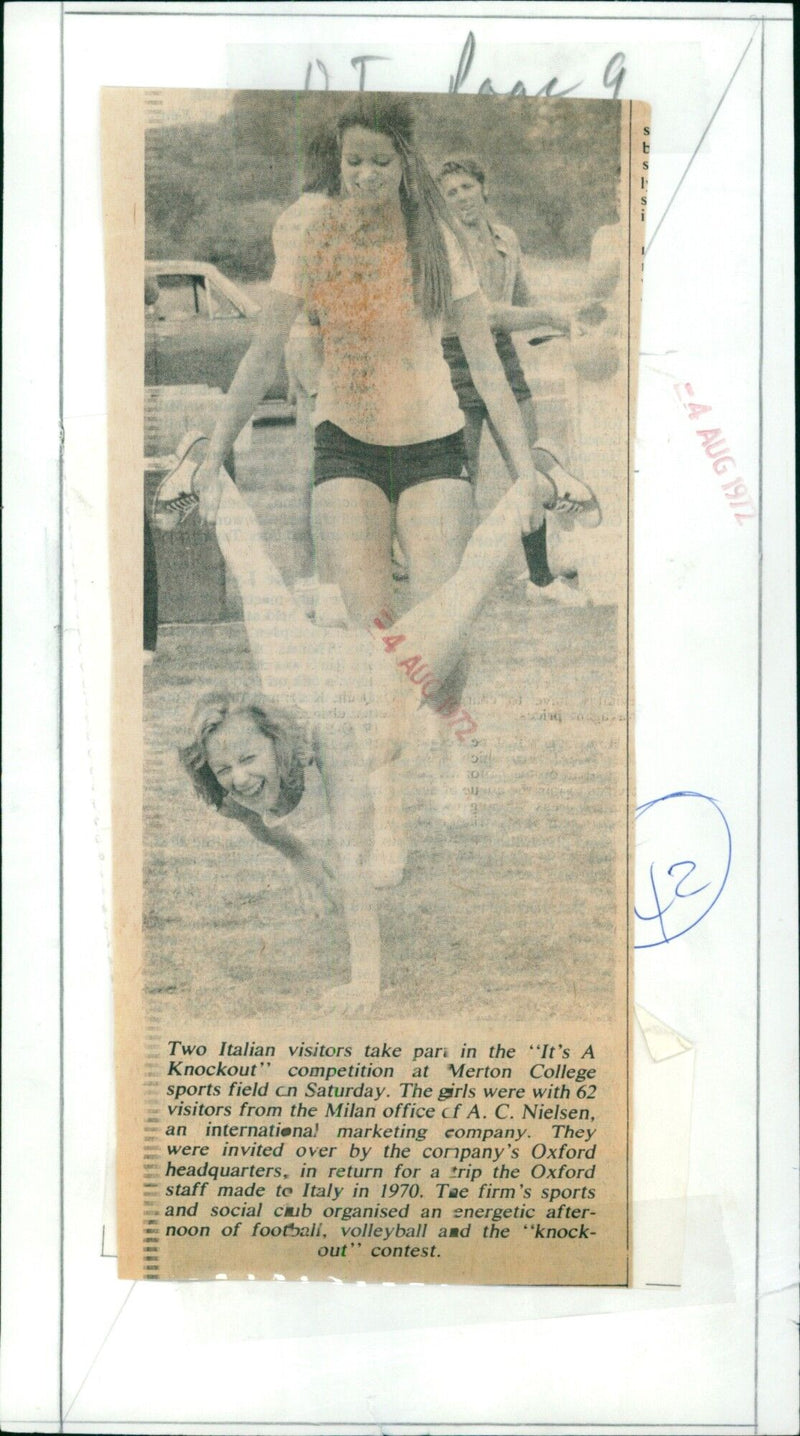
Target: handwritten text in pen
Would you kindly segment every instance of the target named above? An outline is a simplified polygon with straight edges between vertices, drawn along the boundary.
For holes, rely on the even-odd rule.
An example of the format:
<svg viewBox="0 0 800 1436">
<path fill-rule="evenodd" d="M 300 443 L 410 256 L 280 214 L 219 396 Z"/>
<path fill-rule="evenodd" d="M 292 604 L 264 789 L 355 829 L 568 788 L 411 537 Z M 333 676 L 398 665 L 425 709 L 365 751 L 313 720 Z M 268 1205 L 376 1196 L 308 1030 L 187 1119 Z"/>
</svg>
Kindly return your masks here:
<svg viewBox="0 0 800 1436">
<path fill-rule="evenodd" d="M 560 76 L 553 76 L 533 90 L 522 80 L 517 80 L 507 93 L 512 96 L 533 96 L 561 97 L 575 93 L 587 83 L 584 77 L 572 84 L 564 85 Z M 462 48 L 455 71 L 449 74 L 448 93 L 461 93 L 472 73 L 477 51 L 477 43 L 474 33 L 470 31 Z M 323 58 L 318 57 L 307 63 L 304 85 L 305 90 L 325 90 L 350 87 L 349 83 L 338 85 L 332 69 Z M 375 77 L 374 65 L 392 64 L 393 56 L 385 54 L 358 54 L 350 58 L 350 66 L 357 74 L 359 91 L 366 90 Z M 615 52 L 608 60 L 602 73 L 602 85 L 614 99 L 618 99 L 626 73 L 624 52 Z M 475 93 L 493 95 L 499 93 L 488 76 L 476 86 Z M 469 83 L 475 85 L 474 77 Z M 381 78 L 387 73 L 382 71 Z"/>
<path fill-rule="evenodd" d="M 732 844 L 730 828 L 719 804 L 712 798 L 697 792 L 679 791 L 640 805 L 636 811 L 636 848 L 635 947 L 639 949 L 663 946 L 684 935 L 701 922 L 716 904 L 727 882 L 731 864 Z"/>
</svg>

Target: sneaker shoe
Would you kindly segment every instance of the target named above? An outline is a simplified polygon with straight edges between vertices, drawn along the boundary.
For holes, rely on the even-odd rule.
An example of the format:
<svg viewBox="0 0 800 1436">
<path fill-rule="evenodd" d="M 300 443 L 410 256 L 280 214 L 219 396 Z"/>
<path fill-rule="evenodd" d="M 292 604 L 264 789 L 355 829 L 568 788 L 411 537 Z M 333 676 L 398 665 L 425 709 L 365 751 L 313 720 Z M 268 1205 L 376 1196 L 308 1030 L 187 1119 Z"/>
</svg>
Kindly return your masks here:
<svg viewBox="0 0 800 1436">
<path fill-rule="evenodd" d="M 522 543 L 528 568 L 517 578 L 540 589 L 549 589 L 560 577 L 570 581 L 576 579 L 579 567 L 574 543 L 565 540 L 564 526 L 558 515 L 545 510 L 545 523 L 537 530 L 522 537 Z M 567 527 L 571 530 L 575 527 L 570 522 Z"/>
<path fill-rule="evenodd" d="M 207 443 L 207 437 L 197 432 L 186 436 L 176 452 L 178 463 L 164 478 L 157 489 L 152 506 L 152 521 L 161 532 L 170 532 L 176 528 L 198 508 L 199 500 L 192 487 L 193 476 L 203 457 L 200 446 Z"/>
<path fill-rule="evenodd" d="M 568 527 L 573 521 L 584 527 L 593 529 L 602 523 L 602 514 L 598 500 L 592 490 L 584 481 L 569 473 L 549 451 L 536 446 L 534 453 L 544 455 L 548 463 L 548 467 L 539 471 L 553 484 L 554 498 L 544 503 L 545 509 L 555 515 Z"/>
<path fill-rule="evenodd" d="M 579 574 L 559 574 L 547 588 L 539 587 L 529 581 L 525 590 L 528 601 L 536 604 L 583 608 L 593 606 L 591 597 L 581 585 Z"/>
</svg>

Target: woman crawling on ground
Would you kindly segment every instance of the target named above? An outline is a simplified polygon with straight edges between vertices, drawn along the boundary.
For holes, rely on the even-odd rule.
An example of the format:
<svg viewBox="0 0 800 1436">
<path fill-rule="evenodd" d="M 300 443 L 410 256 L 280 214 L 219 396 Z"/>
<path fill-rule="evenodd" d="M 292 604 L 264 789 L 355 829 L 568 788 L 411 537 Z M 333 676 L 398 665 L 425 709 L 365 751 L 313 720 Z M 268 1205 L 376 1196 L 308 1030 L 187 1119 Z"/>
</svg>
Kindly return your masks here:
<svg viewBox="0 0 800 1436">
<path fill-rule="evenodd" d="M 192 742 L 180 754 L 198 794 L 224 814 L 246 823 L 253 835 L 279 849 L 292 865 L 302 888 L 325 889 L 330 874 L 293 836 L 275 830 L 301 801 L 312 766 L 319 771 L 328 805 L 339 866 L 338 876 L 350 950 L 351 982 L 329 994 L 332 1003 L 350 1011 L 371 1006 L 380 990 L 380 938 L 376 895 L 371 870 L 373 804 L 382 801 L 381 770 L 395 759 L 414 711 L 425 701 L 437 712 L 449 741 L 456 743 L 475 728 L 471 718 L 446 691 L 446 679 L 460 659 L 480 608 L 524 534 L 542 522 L 542 482 L 536 474 L 517 482 L 470 538 L 457 571 L 437 591 L 411 608 L 399 622 L 379 619 L 370 630 L 319 628 L 298 607 L 267 551 L 254 514 L 223 470 L 215 523 L 219 547 L 241 593 L 245 628 L 261 688 L 256 696 L 206 695 L 194 711 Z M 192 485 L 207 440 L 198 438 L 185 444 L 179 466 L 163 484 L 154 504 L 155 522 L 170 528 L 198 502 Z"/>
</svg>

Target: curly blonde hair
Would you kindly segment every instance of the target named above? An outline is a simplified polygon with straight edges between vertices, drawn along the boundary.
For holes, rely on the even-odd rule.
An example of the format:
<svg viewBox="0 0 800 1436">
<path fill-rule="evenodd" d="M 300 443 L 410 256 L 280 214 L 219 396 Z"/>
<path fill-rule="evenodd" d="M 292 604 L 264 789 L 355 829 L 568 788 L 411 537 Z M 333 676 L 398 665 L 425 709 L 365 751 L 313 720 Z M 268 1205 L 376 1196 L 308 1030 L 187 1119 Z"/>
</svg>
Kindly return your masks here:
<svg viewBox="0 0 800 1436">
<path fill-rule="evenodd" d="M 239 714 L 248 715 L 262 734 L 271 739 L 274 745 L 280 785 L 279 800 L 273 812 L 278 816 L 284 816 L 296 807 L 303 795 L 305 784 L 305 769 L 314 758 L 313 749 L 302 722 L 292 711 L 269 703 L 261 694 L 216 692 L 205 695 L 196 705 L 190 720 L 192 742 L 179 749 L 179 758 L 199 797 L 210 806 L 221 811 L 226 799 L 235 802 L 219 782 L 209 764 L 207 752 L 208 739 L 221 728 L 227 719 Z"/>
</svg>

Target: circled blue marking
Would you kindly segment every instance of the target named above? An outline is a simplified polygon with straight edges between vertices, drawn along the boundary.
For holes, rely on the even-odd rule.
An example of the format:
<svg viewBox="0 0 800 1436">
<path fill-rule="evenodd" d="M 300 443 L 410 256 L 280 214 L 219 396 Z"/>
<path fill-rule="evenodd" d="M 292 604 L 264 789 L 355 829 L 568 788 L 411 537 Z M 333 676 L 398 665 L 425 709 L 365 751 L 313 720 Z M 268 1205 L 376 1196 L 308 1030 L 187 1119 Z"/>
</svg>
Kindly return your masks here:
<svg viewBox="0 0 800 1436">
<path fill-rule="evenodd" d="M 703 920 L 717 903 L 728 880 L 732 855 L 731 831 L 722 809 L 715 799 L 697 792 L 679 790 L 641 805 L 636 809 L 637 882 L 634 908 L 636 949 L 662 946 L 689 932 Z"/>
</svg>

